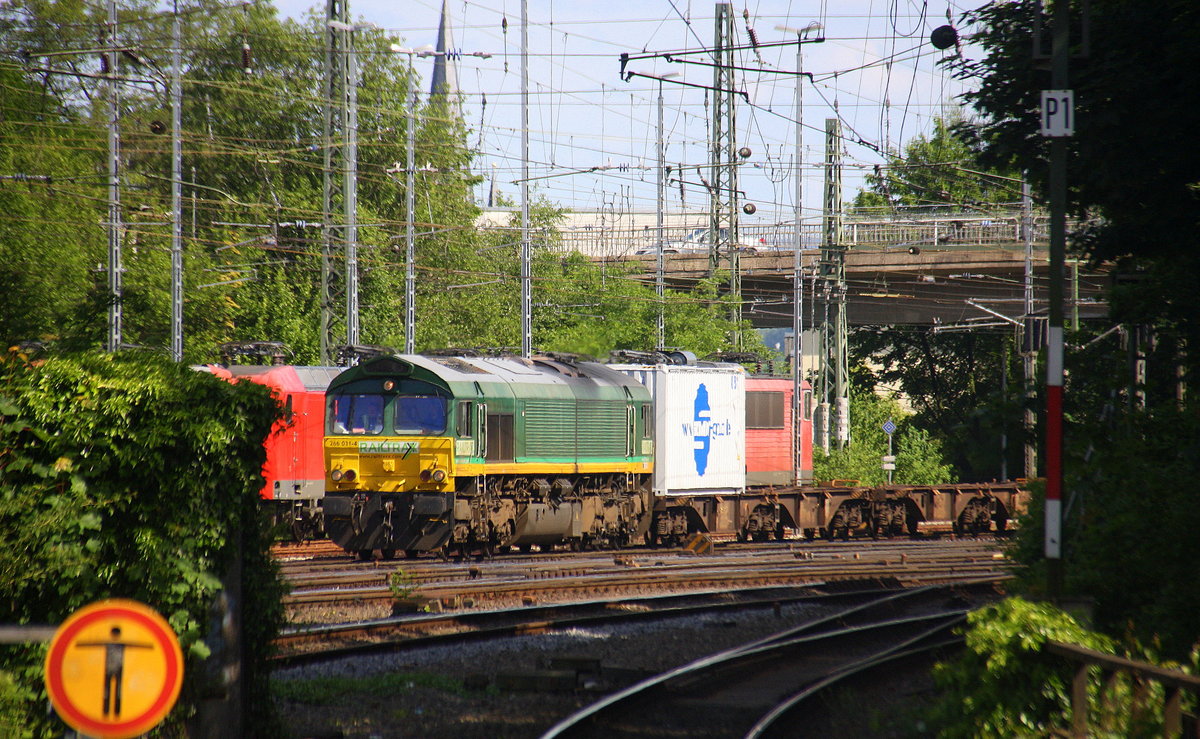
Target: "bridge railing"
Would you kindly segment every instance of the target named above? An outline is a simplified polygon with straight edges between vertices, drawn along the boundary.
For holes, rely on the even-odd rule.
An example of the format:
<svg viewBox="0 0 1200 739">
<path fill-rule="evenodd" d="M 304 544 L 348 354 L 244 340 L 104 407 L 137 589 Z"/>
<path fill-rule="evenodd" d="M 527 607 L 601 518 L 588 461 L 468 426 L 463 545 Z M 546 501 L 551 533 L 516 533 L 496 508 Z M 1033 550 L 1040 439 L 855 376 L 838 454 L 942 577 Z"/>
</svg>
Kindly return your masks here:
<svg viewBox="0 0 1200 739">
<path fill-rule="evenodd" d="M 1004 214 L 996 216 L 949 215 L 914 219 L 848 219 L 843 222 L 841 242 L 845 247 L 903 251 L 911 247 L 924 249 L 964 247 L 1014 248 L 1024 242 L 1021 216 Z M 654 253 L 658 242 L 657 228 L 647 227 L 625 229 L 578 226 L 560 230 L 561 239 L 555 248 L 562 251 L 578 251 L 589 256 L 615 258 Z M 790 223 L 743 225 L 739 227 L 739 242 L 760 252 L 791 252 L 795 241 L 795 225 Z M 821 223 L 803 223 L 800 241 L 804 248 L 820 248 L 822 237 Z M 663 238 L 668 247 L 679 245 L 697 225 L 664 227 Z M 1049 216 L 1038 214 L 1033 219 L 1033 241 L 1043 243 L 1048 239 Z"/>
</svg>

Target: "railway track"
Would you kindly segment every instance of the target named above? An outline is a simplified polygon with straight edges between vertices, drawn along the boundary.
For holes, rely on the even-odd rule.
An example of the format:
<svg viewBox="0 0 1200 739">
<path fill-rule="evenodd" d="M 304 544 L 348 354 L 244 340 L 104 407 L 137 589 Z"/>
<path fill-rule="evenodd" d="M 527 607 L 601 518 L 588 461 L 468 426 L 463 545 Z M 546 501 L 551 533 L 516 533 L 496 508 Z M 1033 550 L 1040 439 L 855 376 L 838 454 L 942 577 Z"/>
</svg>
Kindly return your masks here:
<svg viewBox="0 0 1200 739">
<path fill-rule="evenodd" d="M 1006 562 L 991 541 L 906 541 L 863 544 L 844 543 L 726 546 L 713 556 L 694 556 L 682 550 L 633 550 L 619 553 L 551 554 L 502 558 L 472 563 L 454 563 L 428 559 L 393 562 L 356 563 L 339 557 L 281 562 L 284 573 L 293 590 L 284 601 L 294 611 L 331 604 L 376 604 L 383 609 L 397 597 L 392 582 L 398 576 L 407 595 L 417 596 L 432 609 L 525 605 L 583 598 L 659 593 L 683 589 L 722 590 L 852 580 L 891 578 L 903 585 L 964 581 L 1006 574 Z"/>
<path fill-rule="evenodd" d="M 828 724 L 814 721 L 804 710 L 824 691 L 885 665 L 912 667 L 913 660 L 926 661 L 959 643 L 952 630 L 964 621 L 969 601 L 962 597 L 971 589 L 989 586 L 979 583 L 968 586 L 931 586 L 881 595 L 867 603 L 858 603 L 790 629 L 697 660 L 617 692 L 561 720 L 542 735 L 544 739 L 562 739 L 667 736 L 710 737 L 796 737 L 828 735 Z"/>
<path fill-rule="evenodd" d="M 854 603 L 879 597 L 880 584 L 860 584 L 840 592 L 827 594 L 812 586 L 800 588 L 770 587 L 731 591 L 713 591 L 568 603 L 512 609 L 471 611 L 453 614 L 425 614 L 346 624 L 300 627 L 287 630 L 275 640 L 276 653 L 272 663 L 277 667 L 292 667 L 362 654 L 423 647 L 435 644 L 542 633 L 575 626 L 669 617 L 726 610 L 751 609 L 777 609 L 784 605 L 804 602 L 818 605 Z"/>
</svg>

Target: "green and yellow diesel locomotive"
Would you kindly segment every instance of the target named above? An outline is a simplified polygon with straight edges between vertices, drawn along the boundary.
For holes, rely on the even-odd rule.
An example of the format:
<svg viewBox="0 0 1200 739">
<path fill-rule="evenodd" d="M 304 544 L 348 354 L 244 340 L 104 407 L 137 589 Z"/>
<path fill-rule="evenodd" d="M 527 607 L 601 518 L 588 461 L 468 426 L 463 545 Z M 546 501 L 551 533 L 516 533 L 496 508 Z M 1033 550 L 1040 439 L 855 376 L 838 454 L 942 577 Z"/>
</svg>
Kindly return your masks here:
<svg viewBox="0 0 1200 739">
<path fill-rule="evenodd" d="M 338 545 L 367 559 L 376 548 L 387 558 L 399 551 L 475 551 L 565 542 L 577 546 L 622 546 L 643 539 L 649 527 L 653 500 L 653 409 L 649 393 L 640 383 L 599 363 L 543 358 L 400 355 L 373 358 L 340 374 L 327 389 L 325 452 L 326 490 L 324 505 L 326 531 Z"/>
</svg>

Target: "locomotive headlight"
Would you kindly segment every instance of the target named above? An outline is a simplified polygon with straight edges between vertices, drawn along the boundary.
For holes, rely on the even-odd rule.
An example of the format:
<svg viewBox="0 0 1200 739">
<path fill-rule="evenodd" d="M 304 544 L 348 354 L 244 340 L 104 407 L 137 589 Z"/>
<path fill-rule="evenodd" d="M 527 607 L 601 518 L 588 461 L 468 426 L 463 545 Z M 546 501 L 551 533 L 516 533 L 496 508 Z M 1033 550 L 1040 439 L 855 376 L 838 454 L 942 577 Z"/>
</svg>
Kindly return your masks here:
<svg viewBox="0 0 1200 739">
<path fill-rule="evenodd" d="M 343 478 L 343 471 L 339 468 L 332 470 L 330 474 L 331 478 L 334 482 L 340 482 Z"/>
<path fill-rule="evenodd" d="M 447 474 L 445 470 L 434 468 L 422 470 L 420 473 L 420 479 L 424 482 L 442 483 L 446 480 Z"/>
<path fill-rule="evenodd" d="M 352 469 L 348 469 L 343 474 L 343 481 L 348 482 L 353 482 L 356 478 L 356 472 Z"/>
<path fill-rule="evenodd" d="M 330 472 L 331 479 L 335 482 L 353 482 L 356 478 L 356 472 L 352 469 L 348 469 L 344 470 L 340 468 L 336 468 Z"/>
</svg>

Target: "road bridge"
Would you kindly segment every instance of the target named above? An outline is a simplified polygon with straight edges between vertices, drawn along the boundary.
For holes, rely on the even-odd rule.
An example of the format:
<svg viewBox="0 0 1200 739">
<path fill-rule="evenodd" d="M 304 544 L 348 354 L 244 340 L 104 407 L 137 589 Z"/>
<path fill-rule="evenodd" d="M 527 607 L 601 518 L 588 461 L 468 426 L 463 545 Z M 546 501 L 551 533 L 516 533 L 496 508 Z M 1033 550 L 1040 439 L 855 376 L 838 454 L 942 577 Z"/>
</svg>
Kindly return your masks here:
<svg viewBox="0 0 1200 739">
<path fill-rule="evenodd" d="M 847 313 L 850 325 L 937 325 L 949 327 L 1006 323 L 1000 316 L 1016 319 L 1023 313 L 1026 249 L 1020 217 L 946 217 L 911 220 L 850 221 L 843 225 L 842 242 L 846 249 Z M 758 328 L 791 327 L 794 262 L 794 226 L 743 227 L 737 256 L 740 261 L 744 315 Z M 1109 275 L 1067 264 L 1067 317 L 1085 319 L 1107 314 L 1104 298 Z M 804 279 L 805 325 L 819 324 L 830 290 L 817 275 L 820 257 L 818 223 L 802 233 L 802 272 Z M 685 289 L 709 274 L 708 253 L 694 249 L 684 253 L 664 253 L 664 276 L 669 289 Z M 654 284 L 657 243 L 652 230 L 643 230 L 638 239 L 628 238 L 621 253 L 596 256 L 597 260 L 632 264 L 638 277 Z M 1033 218 L 1032 275 L 1035 314 L 1046 314 L 1048 295 L 1048 255 L 1047 218 Z M 562 246 L 571 248 L 572 239 L 567 238 Z M 621 243 L 610 234 L 608 243 Z"/>
</svg>

